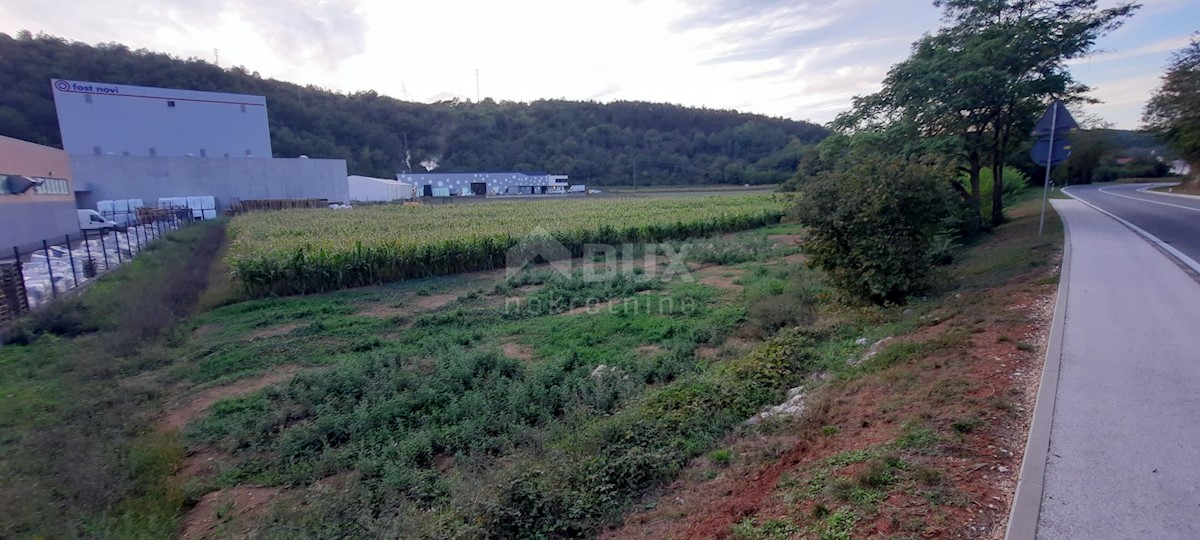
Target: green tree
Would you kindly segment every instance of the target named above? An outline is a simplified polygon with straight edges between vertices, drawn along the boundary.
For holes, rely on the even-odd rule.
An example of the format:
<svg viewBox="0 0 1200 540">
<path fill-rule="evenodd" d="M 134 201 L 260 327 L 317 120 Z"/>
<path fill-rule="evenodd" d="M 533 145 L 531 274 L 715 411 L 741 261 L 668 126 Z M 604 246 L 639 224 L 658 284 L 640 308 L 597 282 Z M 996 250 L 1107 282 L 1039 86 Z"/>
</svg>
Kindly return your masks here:
<svg viewBox="0 0 1200 540">
<path fill-rule="evenodd" d="M 1161 86 L 1146 105 L 1143 116 L 1144 127 L 1159 133 L 1191 167 L 1191 174 L 1185 181 L 1200 189 L 1200 34 L 1195 34 L 1188 46 L 1173 55 Z"/>
<path fill-rule="evenodd" d="M 1127 2 L 1108 9 L 1098 9 L 1096 0 L 936 0 L 934 5 L 943 8 L 943 27 L 917 41 L 909 58 L 891 69 L 879 93 L 855 99 L 854 108 L 835 121 L 835 127 L 845 132 L 880 131 L 900 121 L 916 124 L 922 137 L 942 140 L 935 143 L 953 157 L 968 177 L 971 189 L 964 196 L 973 207 L 981 207 L 979 173 L 985 165 L 991 167 L 997 185 L 1003 185 L 1003 168 L 1009 156 L 1023 143 L 1036 116 L 1052 98 L 1082 101 L 1089 88 L 1075 81 L 1067 70 L 1066 61 L 1089 54 L 1097 38 L 1118 27 L 1138 6 Z M 994 225 L 1003 221 L 1003 189 L 993 190 L 991 217 Z"/>
</svg>

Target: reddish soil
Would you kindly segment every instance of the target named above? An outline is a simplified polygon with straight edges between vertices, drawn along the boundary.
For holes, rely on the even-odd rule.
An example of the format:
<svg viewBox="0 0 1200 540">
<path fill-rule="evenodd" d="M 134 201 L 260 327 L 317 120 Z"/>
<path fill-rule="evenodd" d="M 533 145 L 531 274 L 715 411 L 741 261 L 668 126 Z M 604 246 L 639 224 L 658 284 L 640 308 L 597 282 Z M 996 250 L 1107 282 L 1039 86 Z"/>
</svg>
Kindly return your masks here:
<svg viewBox="0 0 1200 540">
<path fill-rule="evenodd" d="M 169 409 L 163 422 L 165 428 L 172 430 L 180 430 L 193 420 L 203 415 L 217 401 L 250 393 L 274 384 L 291 379 L 300 369 L 297 365 L 285 365 L 272 368 L 271 372 L 258 377 L 239 380 L 228 385 L 206 389 L 188 398 L 184 398 L 184 402 Z"/>
<path fill-rule="evenodd" d="M 270 508 L 270 503 L 280 495 L 279 488 L 251 487 L 236 487 L 215 491 L 204 495 L 192 510 L 185 516 L 179 537 L 183 540 L 193 540 L 214 538 L 244 538 L 249 536 L 256 521 L 254 518 L 263 514 Z"/>
<path fill-rule="evenodd" d="M 202 337 L 220 329 L 220 325 L 213 324 L 205 324 L 198 327 L 193 331 L 193 337 Z"/>
<path fill-rule="evenodd" d="M 506 342 L 502 344 L 502 351 L 504 355 L 511 358 L 528 362 L 534 360 L 534 355 L 532 349 L 524 345 L 514 342 Z"/>
<path fill-rule="evenodd" d="M 722 275 L 711 275 L 698 280 L 699 283 L 719 288 L 725 290 L 742 291 L 743 286 L 734 282 L 738 279 L 737 275 L 728 276 Z"/>
<path fill-rule="evenodd" d="M 831 510 L 849 506 L 856 514 L 853 538 L 883 538 L 898 535 L 925 538 L 1002 538 L 1036 391 L 1053 302 L 1054 286 L 1033 284 L 1045 274 L 1033 272 L 1010 284 L 949 301 L 946 315 L 908 335 L 898 336 L 892 343 L 937 341 L 945 345 L 925 357 L 900 362 L 851 380 L 834 380 L 812 392 L 807 413 L 798 419 L 781 421 L 756 432 L 727 440 L 725 445 L 736 457 L 728 467 L 720 467 L 705 457 L 694 459 L 676 481 L 646 499 L 645 510 L 627 515 L 623 525 L 602 535 L 608 539 L 728 538 L 737 523 L 760 525 L 775 519 L 789 524 L 804 538 L 819 536 L 822 519 L 813 516 L 818 504 Z M 912 469 L 932 471 L 929 486 L 913 480 L 891 487 L 882 501 L 873 505 L 859 505 L 831 496 L 827 491 L 807 492 L 805 487 L 823 467 L 831 476 L 850 483 L 867 468 L 865 463 L 831 466 L 826 459 L 845 451 L 871 449 L 901 458 Z M 912 450 L 897 446 L 896 439 L 914 426 L 932 431 L 937 437 L 932 449 Z"/>
</svg>

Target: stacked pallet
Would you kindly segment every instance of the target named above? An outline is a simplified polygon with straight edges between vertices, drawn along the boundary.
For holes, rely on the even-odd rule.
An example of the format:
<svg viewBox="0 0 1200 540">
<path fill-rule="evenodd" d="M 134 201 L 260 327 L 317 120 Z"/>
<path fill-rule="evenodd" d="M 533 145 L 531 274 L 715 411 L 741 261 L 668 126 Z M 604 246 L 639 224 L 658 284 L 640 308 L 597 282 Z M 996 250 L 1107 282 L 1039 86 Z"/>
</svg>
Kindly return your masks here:
<svg viewBox="0 0 1200 540">
<path fill-rule="evenodd" d="M 20 263 L 15 261 L 0 263 L 0 324 L 15 319 L 28 311 L 29 307 L 25 290 L 23 274 Z"/>
</svg>

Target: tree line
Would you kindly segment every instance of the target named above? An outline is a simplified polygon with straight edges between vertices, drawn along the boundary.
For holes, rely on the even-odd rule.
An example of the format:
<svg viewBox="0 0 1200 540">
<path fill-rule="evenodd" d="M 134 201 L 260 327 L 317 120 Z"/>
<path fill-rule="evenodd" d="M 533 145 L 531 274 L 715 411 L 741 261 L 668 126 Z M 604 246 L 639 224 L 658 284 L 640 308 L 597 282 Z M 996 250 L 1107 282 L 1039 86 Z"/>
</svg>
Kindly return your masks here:
<svg viewBox="0 0 1200 540">
<path fill-rule="evenodd" d="M 545 100 L 529 102 L 449 100 L 430 104 L 407 102 L 370 91 L 347 94 L 265 78 L 242 67 L 222 68 L 198 58 L 184 59 L 114 43 L 92 45 L 22 30 L 14 36 L 0 33 L 0 72 L 6 73 L 5 92 L 0 94 L 0 134 L 51 146 L 62 147 L 49 79 L 59 78 L 123 84 L 262 95 L 267 98 L 273 153 L 277 157 L 345 158 L 350 173 L 392 178 L 398 171 L 424 172 L 423 162 L 444 171 L 487 170 L 544 170 L 568 175 L 583 183 L 618 185 L 779 183 L 793 175 L 804 148 L 820 141 L 828 131 L 812 123 L 739 112 L 635 101 L 609 103 Z"/>
</svg>

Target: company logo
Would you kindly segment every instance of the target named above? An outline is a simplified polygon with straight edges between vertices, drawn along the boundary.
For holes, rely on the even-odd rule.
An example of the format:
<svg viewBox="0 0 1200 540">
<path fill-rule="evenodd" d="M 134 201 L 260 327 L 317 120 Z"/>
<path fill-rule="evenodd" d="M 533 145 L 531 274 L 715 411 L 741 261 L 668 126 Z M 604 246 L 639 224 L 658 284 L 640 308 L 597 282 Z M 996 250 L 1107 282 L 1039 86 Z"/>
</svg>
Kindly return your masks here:
<svg viewBox="0 0 1200 540">
<path fill-rule="evenodd" d="M 82 84 L 69 81 L 59 80 L 54 83 L 54 87 L 58 90 L 64 92 L 72 92 L 102 94 L 120 94 L 120 87 L 113 85 L 106 86 L 91 84 Z"/>
</svg>

